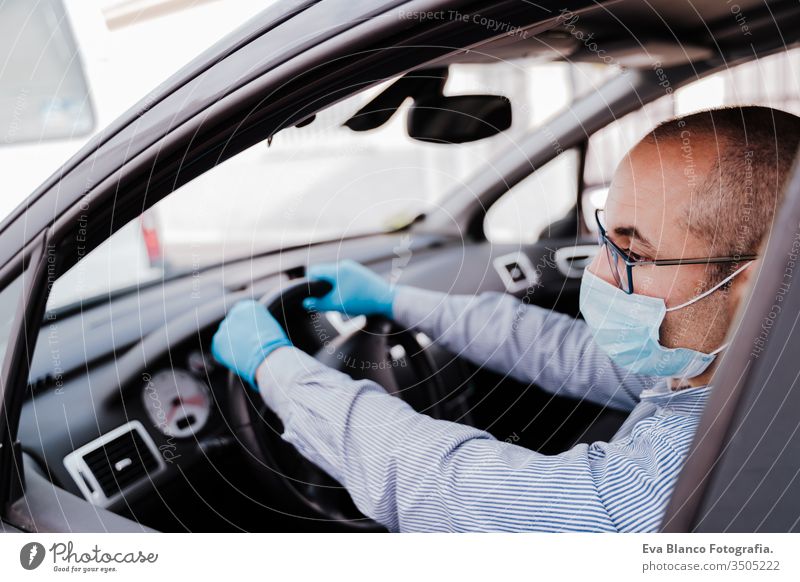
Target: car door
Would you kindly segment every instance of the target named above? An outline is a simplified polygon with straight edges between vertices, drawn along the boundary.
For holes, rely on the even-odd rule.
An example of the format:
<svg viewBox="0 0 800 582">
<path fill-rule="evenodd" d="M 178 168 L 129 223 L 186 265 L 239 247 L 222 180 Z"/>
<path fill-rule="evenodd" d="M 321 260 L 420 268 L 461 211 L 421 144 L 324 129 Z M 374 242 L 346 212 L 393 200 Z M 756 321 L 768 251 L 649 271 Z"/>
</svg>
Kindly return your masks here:
<svg viewBox="0 0 800 582">
<path fill-rule="evenodd" d="M 714 390 L 708 401 L 691 449 L 662 523 L 664 532 L 800 532 L 800 418 L 797 413 L 800 408 L 800 362 L 797 357 L 800 350 L 800 286 L 797 282 L 800 247 L 800 175 L 797 165 L 767 244 L 762 251 L 762 265 L 739 319 L 735 338 L 727 350 L 714 381 Z"/>
</svg>

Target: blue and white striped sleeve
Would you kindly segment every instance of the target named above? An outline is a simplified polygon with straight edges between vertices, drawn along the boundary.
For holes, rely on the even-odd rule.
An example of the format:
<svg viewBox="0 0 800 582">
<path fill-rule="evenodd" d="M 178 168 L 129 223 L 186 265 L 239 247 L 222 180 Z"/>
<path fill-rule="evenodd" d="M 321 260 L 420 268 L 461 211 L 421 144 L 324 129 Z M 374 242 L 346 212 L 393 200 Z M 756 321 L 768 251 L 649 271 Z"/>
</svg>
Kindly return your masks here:
<svg viewBox="0 0 800 582">
<path fill-rule="evenodd" d="M 676 464 L 673 448 L 640 435 L 637 442 L 580 444 L 563 454 L 548 456 L 499 440 L 482 430 L 420 414 L 370 380 L 357 380 L 327 367 L 295 347 L 282 347 L 268 355 L 257 376 L 262 396 L 284 423 L 283 439 L 294 445 L 300 453 L 345 486 L 359 509 L 392 531 L 655 531 L 668 498 L 670 484 L 656 467 Z"/>
<path fill-rule="evenodd" d="M 659 379 L 632 373 L 616 365 L 594 342 L 590 331 L 583 320 L 524 302 L 513 296 L 498 292 L 487 292 L 477 295 L 454 295 L 401 285 L 396 288 L 393 310 L 394 319 L 403 326 L 422 331 L 443 348 L 478 365 L 527 383 L 534 383 L 550 393 L 591 401 L 601 405 L 629 411 L 639 402 L 639 395 L 644 388 L 652 388 Z"/>
</svg>

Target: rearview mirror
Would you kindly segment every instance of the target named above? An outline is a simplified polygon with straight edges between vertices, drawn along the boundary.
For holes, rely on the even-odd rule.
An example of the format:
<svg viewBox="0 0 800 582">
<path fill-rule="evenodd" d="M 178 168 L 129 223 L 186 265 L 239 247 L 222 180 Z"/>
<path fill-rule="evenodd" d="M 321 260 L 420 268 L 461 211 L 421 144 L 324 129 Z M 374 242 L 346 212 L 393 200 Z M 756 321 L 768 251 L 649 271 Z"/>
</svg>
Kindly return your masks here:
<svg viewBox="0 0 800 582">
<path fill-rule="evenodd" d="M 508 98 L 495 95 L 473 95 L 445 96 L 439 95 L 416 100 L 409 111 L 407 121 L 407 131 L 409 136 L 420 141 L 449 144 L 469 142 L 486 138 L 497 134 L 509 128 L 512 120 L 511 104 Z"/>
</svg>

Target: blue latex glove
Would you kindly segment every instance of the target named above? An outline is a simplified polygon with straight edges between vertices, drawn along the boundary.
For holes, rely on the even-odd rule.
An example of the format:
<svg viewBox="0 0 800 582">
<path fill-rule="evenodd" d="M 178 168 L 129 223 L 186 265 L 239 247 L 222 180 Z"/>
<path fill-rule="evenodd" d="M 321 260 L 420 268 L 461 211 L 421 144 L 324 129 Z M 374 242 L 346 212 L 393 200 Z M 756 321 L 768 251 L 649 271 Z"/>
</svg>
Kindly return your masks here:
<svg viewBox="0 0 800 582">
<path fill-rule="evenodd" d="M 212 340 L 211 348 L 212 354 L 218 362 L 235 372 L 249 383 L 257 393 L 256 371 L 267 355 L 279 347 L 292 345 L 281 325 L 269 312 L 265 306 L 253 300 L 243 300 L 234 305 L 220 325 Z"/>
<path fill-rule="evenodd" d="M 338 262 L 322 263 L 308 268 L 307 277 L 313 280 L 324 280 L 330 282 L 333 286 L 332 290 L 321 298 L 309 297 L 303 301 L 303 305 L 307 310 L 326 311 L 339 311 L 349 316 L 368 315 L 382 315 L 391 319 L 393 315 L 392 308 L 395 290 L 387 281 L 369 269 L 352 260 L 343 260 Z"/>
</svg>

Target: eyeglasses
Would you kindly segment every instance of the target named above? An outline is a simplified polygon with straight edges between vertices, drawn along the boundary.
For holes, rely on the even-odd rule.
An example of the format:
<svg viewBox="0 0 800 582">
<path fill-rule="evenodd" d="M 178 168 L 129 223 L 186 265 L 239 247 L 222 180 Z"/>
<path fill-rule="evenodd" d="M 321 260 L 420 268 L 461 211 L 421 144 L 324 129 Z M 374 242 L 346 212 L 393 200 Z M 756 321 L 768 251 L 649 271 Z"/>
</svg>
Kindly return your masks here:
<svg viewBox="0 0 800 582">
<path fill-rule="evenodd" d="M 632 258 L 630 254 L 624 251 L 611 240 L 601 222 L 599 214 L 603 209 L 594 210 L 599 232 L 599 245 L 605 248 L 612 274 L 618 287 L 628 294 L 634 294 L 632 274 L 633 267 L 643 265 L 670 266 L 692 264 L 729 263 L 755 260 L 759 255 L 749 255 L 718 257 L 667 259 L 648 260 Z"/>
</svg>

